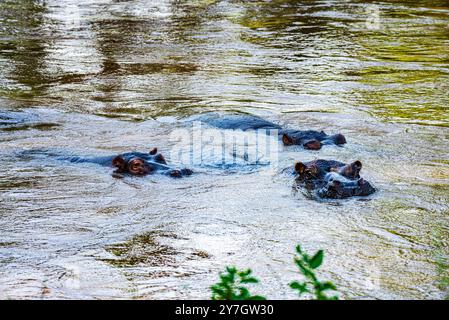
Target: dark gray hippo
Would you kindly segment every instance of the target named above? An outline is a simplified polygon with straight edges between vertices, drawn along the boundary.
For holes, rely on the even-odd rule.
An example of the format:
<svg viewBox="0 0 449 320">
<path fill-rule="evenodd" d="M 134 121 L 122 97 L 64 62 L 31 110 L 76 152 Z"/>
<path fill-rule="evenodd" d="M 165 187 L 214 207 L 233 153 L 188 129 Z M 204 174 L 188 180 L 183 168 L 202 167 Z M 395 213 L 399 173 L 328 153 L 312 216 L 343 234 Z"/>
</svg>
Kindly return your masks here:
<svg viewBox="0 0 449 320">
<path fill-rule="evenodd" d="M 295 180 L 298 186 L 302 187 L 309 191 L 313 196 L 321 198 L 340 199 L 356 196 L 366 196 L 370 195 L 376 191 L 374 187 L 367 181 L 360 177 L 360 173 L 362 166 L 361 162 L 357 161 L 347 164 L 338 161 L 318 159 L 313 161 L 303 163 L 298 161 L 294 167 Z"/>
<path fill-rule="evenodd" d="M 285 129 L 276 124 L 256 116 L 240 114 L 222 114 L 214 112 L 209 113 L 205 113 L 190 119 L 192 121 L 200 121 L 214 127 L 222 129 L 241 130 L 278 130 L 279 137 L 283 141 L 284 145 L 300 145 L 309 150 L 319 150 L 324 145 L 341 145 L 346 143 L 345 137 L 341 134 L 328 135 L 322 131 L 307 130 Z"/>
<path fill-rule="evenodd" d="M 117 155 L 95 157 L 83 156 L 65 156 L 58 153 L 35 150 L 26 151 L 21 153 L 22 156 L 49 156 L 57 160 L 68 161 L 74 163 L 91 163 L 114 168 L 113 177 L 120 178 L 124 177 L 125 175 L 138 176 L 145 176 L 151 174 L 158 173 L 167 175 L 178 178 L 181 177 L 191 175 L 192 171 L 186 168 L 178 169 L 168 165 L 163 155 L 157 152 L 157 148 L 153 148 L 150 152 L 146 153 L 142 152 L 129 152 Z"/>
</svg>

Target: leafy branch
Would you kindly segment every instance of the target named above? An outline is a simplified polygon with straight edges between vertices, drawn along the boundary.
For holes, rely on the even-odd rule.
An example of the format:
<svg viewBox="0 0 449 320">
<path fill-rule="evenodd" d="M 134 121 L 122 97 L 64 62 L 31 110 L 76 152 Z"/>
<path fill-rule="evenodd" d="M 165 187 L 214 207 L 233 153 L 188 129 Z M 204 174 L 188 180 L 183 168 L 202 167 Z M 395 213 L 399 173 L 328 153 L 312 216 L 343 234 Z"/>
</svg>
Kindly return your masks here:
<svg viewBox="0 0 449 320">
<path fill-rule="evenodd" d="M 324 254 L 323 250 L 319 250 L 316 254 L 311 257 L 301 249 L 300 245 L 296 247 L 297 255 L 294 260 L 300 271 L 305 278 L 303 282 L 294 281 L 289 284 L 291 288 L 298 291 L 299 296 L 310 294 L 312 294 L 316 300 L 338 300 L 338 296 L 329 296 L 325 293 L 330 290 L 336 291 L 336 286 L 332 282 L 328 281 L 321 282 L 317 277 L 314 270 L 320 267 L 324 258 Z"/>
<path fill-rule="evenodd" d="M 240 271 L 233 267 L 226 267 L 226 271 L 224 273 L 220 273 L 220 281 L 211 287 L 212 295 L 212 300 L 265 300 L 265 297 L 256 295 L 251 295 L 248 289 L 243 285 L 248 284 L 252 284 L 260 282 L 256 278 L 251 276 L 252 271 L 249 269 Z"/>
<path fill-rule="evenodd" d="M 319 250 L 316 254 L 311 257 L 303 251 L 299 245 L 296 248 L 297 255 L 295 256 L 294 260 L 304 278 L 304 281 L 294 281 L 290 283 L 290 288 L 297 290 L 300 297 L 304 295 L 312 297 L 317 300 L 338 300 L 338 296 L 328 296 L 327 291 L 336 291 L 336 287 L 331 281 L 320 281 L 315 274 L 315 270 L 319 268 L 322 264 L 324 259 L 324 254 L 323 250 Z M 251 295 L 248 288 L 244 285 L 251 284 L 255 284 L 259 282 L 257 278 L 251 276 L 252 271 L 248 269 L 240 271 L 235 267 L 226 267 L 226 271 L 220 274 L 220 281 L 211 287 L 212 295 L 212 300 L 265 300 L 265 297 L 258 295 Z"/>
</svg>

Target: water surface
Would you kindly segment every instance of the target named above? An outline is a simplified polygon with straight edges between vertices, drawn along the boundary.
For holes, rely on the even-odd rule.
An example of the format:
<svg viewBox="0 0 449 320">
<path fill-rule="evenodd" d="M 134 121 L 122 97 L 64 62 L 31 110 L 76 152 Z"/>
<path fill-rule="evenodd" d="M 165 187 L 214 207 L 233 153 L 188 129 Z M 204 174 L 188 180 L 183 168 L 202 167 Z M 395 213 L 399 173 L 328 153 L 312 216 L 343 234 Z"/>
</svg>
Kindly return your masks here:
<svg viewBox="0 0 449 320">
<path fill-rule="evenodd" d="M 449 191 L 449 7 L 446 1 L 382 1 L 372 7 L 369 1 L 211 1 L 142 1 L 85 0 L 75 1 L 3 0 L 0 4 L 0 266 L 0 298 L 209 298 L 209 287 L 226 264 L 252 268 L 261 281 L 253 290 L 279 300 L 297 298 L 287 283 L 299 276 L 292 261 L 295 244 L 301 243 L 309 252 L 323 248 L 327 255 L 320 275 L 337 283 L 342 298 L 442 299 L 448 291 L 441 283 L 447 280 Z M 198 175 L 180 181 L 164 177 L 113 179 L 108 168 L 63 163 L 39 158 L 24 160 L 16 157 L 21 151 L 36 148 L 65 150 L 77 154 L 102 155 L 157 147 L 167 155 L 176 143 L 169 138 L 174 129 L 185 126 L 180 119 L 208 111 L 228 111 L 255 114 L 287 126 L 345 133 L 349 142 L 344 148 L 327 147 L 315 153 L 286 147 L 279 156 L 279 170 L 296 162 L 328 157 L 342 161 L 362 160 L 364 175 L 380 190 L 366 201 L 316 202 L 292 190 L 292 179 L 268 167 L 237 171 L 197 169 Z M 379 10 L 379 20 L 368 13 Z"/>
</svg>

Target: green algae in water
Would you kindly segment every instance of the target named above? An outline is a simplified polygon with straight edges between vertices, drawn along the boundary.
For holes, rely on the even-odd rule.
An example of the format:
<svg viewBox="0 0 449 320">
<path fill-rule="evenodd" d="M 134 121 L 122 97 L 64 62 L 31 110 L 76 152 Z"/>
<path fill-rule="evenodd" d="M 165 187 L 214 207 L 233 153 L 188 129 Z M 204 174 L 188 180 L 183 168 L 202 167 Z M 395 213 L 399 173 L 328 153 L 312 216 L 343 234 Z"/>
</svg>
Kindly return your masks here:
<svg viewBox="0 0 449 320">
<path fill-rule="evenodd" d="M 176 265 L 176 258 L 186 254 L 180 252 L 171 246 L 163 244 L 157 239 L 164 238 L 175 240 L 180 238 L 176 234 L 158 231 L 152 231 L 139 235 L 135 236 L 129 240 L 124 242 L 110 245 L 105 248 L 109 253 L 113 254 L 117 258 L 109 259 L 102 259 L 102 261 L 106 262 L 116 267 L 123 268 L 143 265 L 153 267 L 159 266 Z M 193 250 L 187 254 L 186 258 L 190 260 L 195 259 L 203 259 L 211 257 L 208 253 L 202 250 Z"/>
<path fill-rule="evenodd" d="M 116 267 L 128 267 L 140 265 L 155 266 L 161 266 L 174 263 L 174 256 L 179 253 L 173 248 L 169 246 L 161 244 L 157 239 L 157 237 L 170 235 L 166 234 L 154 232 L 150 232 L 145 234 L 136 236 L 125 242 L 111 245 L 105 248 L 107 251 L 117 257 L 116 259 L 104 259 L 102 260 Z"/>
</svg>

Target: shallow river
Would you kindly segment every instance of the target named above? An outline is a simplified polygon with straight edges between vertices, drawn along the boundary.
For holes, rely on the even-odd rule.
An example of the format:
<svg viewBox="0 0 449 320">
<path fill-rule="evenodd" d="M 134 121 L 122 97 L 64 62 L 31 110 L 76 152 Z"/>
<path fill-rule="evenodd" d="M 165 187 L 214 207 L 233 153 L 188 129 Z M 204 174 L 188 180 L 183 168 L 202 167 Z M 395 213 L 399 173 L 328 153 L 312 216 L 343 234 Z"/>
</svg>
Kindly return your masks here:
<svg viewBox="0 0 449 320">
<path fill-rule="evenodd" d="M 292 260 L 296 243 L 311 251 L 325 249 L 325 261 L 319 276 L 334 281 L 344 299 L 439 299 L 447 296 L 449 246 L 449 5 L 447 1 L 383 1 L 371 6 L 369 1 L 220 1 L 206 0 L 188 1 L 0 0 L 0 248 L 0 298 L 143 298 L 147 299 L 210 298 L 210 287 L 227 264 L 251 269 L 262 282 L 252 287 L 252 292 L 279 299 L 296 299 L 288 283 L 299 276 Z M 145 151 L 155 146 L 173 162 L 173 132 L 187 126 L 181 119 L 208 111 L 242 112 L 261 116 L 286 126 L 344 133 L 349 141 L 343 148 L 328 146 L 316 152 L 281 146 L 276 165 L 256 166 L 241 164 L 229 169 L 192 163 L 196 174 L 184 180 L 155 175 L 143 178 L 114 179 L 106 167 L 59 162 L 45 157 L 18 157 L 23 150 L 38 149 L 60 150 L 81 155 L 107 155 L 133 150 Z M 318 202 L 294 191 L 292 178 L 280 172 L 298 160 L 305 161 L 319 158 L 364 162 L 363 174 L 379 191 L 363 201 L 359 199 Z"/>
</svg>

